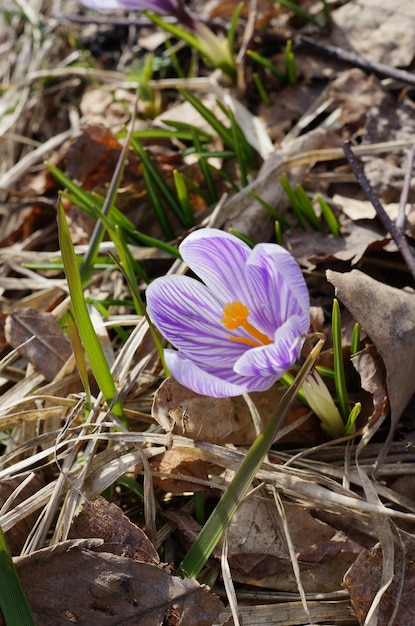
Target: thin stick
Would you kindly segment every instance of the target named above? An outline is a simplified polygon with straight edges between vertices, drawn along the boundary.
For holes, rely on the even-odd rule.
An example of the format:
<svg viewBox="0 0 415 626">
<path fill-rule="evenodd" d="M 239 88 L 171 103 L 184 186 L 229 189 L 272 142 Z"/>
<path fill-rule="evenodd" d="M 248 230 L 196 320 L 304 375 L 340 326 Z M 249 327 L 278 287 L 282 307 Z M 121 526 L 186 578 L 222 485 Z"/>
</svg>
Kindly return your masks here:
<svg viewBox="0 0 415 626">
<path fill-rule="evenodd" d="M 415 258 L 412 253 L 411 249 L 408 244 L 404 234 L 389 217 L 370 185 L 361 168 L 355 155 L 352 150 L 350 144 L 344 143 L 342 147 L 348 162 L 357 180 L 369 199 L 376 211 L 378 216 L 386 230 L 389 232 L 396 244 L 405 260 L 410 271 L 415 281 Z"/>
<path fill-rule="evenodd" d="M 296 45 L 303 46 L 314 50 L 323 56 L 330 57 L 378 75 L 394 79 L 403 83 L 415 86 L 415 74 L 394 68 L 385 64 L 375 62 L 338 47 L 328 45 L 324 45 L 306 36 L 298 36 L 295 40 Z"/>
</svg>

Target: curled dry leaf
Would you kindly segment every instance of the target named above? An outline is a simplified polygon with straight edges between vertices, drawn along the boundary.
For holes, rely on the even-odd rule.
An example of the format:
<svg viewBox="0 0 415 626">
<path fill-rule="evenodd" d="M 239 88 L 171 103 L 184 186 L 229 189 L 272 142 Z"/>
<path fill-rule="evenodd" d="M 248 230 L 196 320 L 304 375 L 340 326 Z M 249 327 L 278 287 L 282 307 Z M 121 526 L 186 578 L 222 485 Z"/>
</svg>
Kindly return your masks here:
<svg viewBox="0 0 415 626">
<path fill-rule="evenodd" d="M 373 407 L 371 414 L 367 419 L 367 423 L 369 427 L 379 419 L 383 415 L 387 413 L 389 409 L 389 403 L 386 385 L 386 376 L 382 362 L 373 345 L 370 345 L 351 358 L 352 362 L 360 377 L 361 387 L 371 395 Z"/>
<path fill-rule="evenodd" d="M 53 315 L 34 308 L 22 308 L 13 312 L 7 317 L 5 325 L 5 336 L 10 345 L 14 348 L 32 364 L 36 371 L 40 372 L 47 381 L 52 381 L 61 370 L 72 353 L 72 346 Z"/>
<path fill-rule="evenodd" d="M 194 393 L 180 384 L 173 378 L 169 378 L 164 381 L 155 394 L 152 409 L 152 415 L 156 420 L 166 431 L 186 436 L 192 439 L 216 443 L 238 442 L 244 431 L 252 428 L 251 416 L 241 415 L 236 411 L 232 398 L 212 398 Z"/>
<path fill-rule="evenodd" d="M 162 475 L 153 475 L 153 484 L 164 491 L 172 493 L 179 494 L 186 492 L 206 491 L 206 485 L 198 483 L 198 480 L 207 481 L 208 477 L 206 462 L 200 458 L 195 458 L 191 450 L 174 448 L 174 450 L 168 450 L 150 461 L 152 471 Z M 195 482 L 186 481 L 186 477 L 194 478 Z"/>
<path fill-rule="evenodd" d="M 85 502 L 79 515 L 73 521 L 69 533 L 69 539 L 96 538 L 102 538 L 104 543 L 95 549 L 99 552 L 107 552 L 132 559 L 136 561 L 140 561 L 158 564 L 160 561 L 157 552 L 143 531 L 126 517 L 119 507 L 100 496 L 92 502 Z"/>
<path fill-rule="evenodd" d="M 243 398 L 239 396 L 232 398 L 213 398 L 197 394 L 181 385 L 174 378 L 167 378 L 161 385 L 155 394 L 152 409 L 152 416 L 167 432 L 188 437 L 194 440 L 201 440 L 212 443 L 232 443 L 236 445 L 248 445 L 253 442 L 256 436 L 251 414 Z M 266 423 L 277 406 L 286 389 L 274 385 L 271 389 L 263 393 L 253 393 L 252 397 L 259 411 L 264 423 Z"/>
<path fill-rule="evenodd" d="M 156 564 L 139 562 L 115 554 L 93 552 L 82 545 L 80 541 L 68 541 L 37 551 L 26 557 L 15 558 L 16 569 L 33 614 L 35 623 L 44 626 L 54 626 L 75 623 L 79 626 L 153 626 L 157 624 L 191 624 L 195 626 L 211 626 L 224 606 L 216 596 L 196 581 L 172 576 L 168 570 Z M 5 624 L 0 618 L 0 626 Z"/>
<path fill-rule="evenodd" d="M 415 544 L 413 536 L 408 536 L 402 544 L 405 554 L 404 558 L 401 550 L 397 551 L 395 566 L 395 575 L 391 584 L 383 595 L 380 605 L 377 626 L 386 626 L 392 623 L 401 626 L 409 626 L 415 623 Z M 360 624 L 364 624 L 369 609 L 381 585 L 383 559 L 380 545 L 374 547 L 361 553 L 344 577 L 344 586 L 348 589 L 355 614 Z M 392 622 L 390 621 L 395 608 L 397 612 Z"/>
<path fill-rule="evenodd" d="M 395 427 L 408 402 L 415 391 L 415 379 L 413 374 L 415 370 L 415 295 L 400 289 L 394 288 L 377 281 L 357 270 L 342 274 L 328 270 L 327 275 L 328 281 L 334 285 L 336 295 L 348 309 L 373 342 L 383 361 L 386 372 L 386 381 L 391 411 L 392 429 Z"/>
</svg>

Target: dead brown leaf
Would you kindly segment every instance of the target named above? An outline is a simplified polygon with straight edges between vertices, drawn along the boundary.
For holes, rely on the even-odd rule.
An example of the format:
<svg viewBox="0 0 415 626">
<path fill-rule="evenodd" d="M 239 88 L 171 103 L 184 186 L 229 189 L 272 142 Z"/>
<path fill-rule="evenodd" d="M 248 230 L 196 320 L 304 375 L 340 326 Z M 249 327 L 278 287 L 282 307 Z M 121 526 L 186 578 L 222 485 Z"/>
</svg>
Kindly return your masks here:
<svg viewBox="0 0 415 626">
<path fill-rule="evenodd" d="M 206 491 L 206 484 L 198 484 L 198 480 L 208 482 L 208 473 L 205 461 L 194 456 L 191 450 L 177 449 L 167 451 L 151 460 L 150 464 L 152 471 L 161 474 L 165 474 L 159 476 L 153 475 L 153 484 L 164 491 L 177 494 L 187 492 Z M 186 481 L 186 477 L 191 477 L 195 479 L 195 482 Z"/>
<path fill-rule="evenodd" d="M 415 597 L 414 593 L 415 571 L 415 544 L 413 535 L 407 535 L 402 545 L 404 553 L 400 550 L 396 556 L 395 575 L 391 584 L 385 592 L 381 600 L 377 626 L 387 626 L 392 623 L 401 626 L 412 626 L 415 622 Z M 372 602 L 381 585 L 382 565 L 382 551 L 379 544 L 369 550 L 362 552 L 346 574 L 344 580 L 344 585 L 349 591 L 353 608 L 359 623 L 363 624 Z M 391 622 L 392 615 L 397 608 L 393 621 Z"/>
<path fill-rule="evenodd" d="M 275 517 L 274 505 L 265 498 L 251 497 L 244 501 L 233 518 L 228 533 L 229 550 L 228 559 L 231 566 L 233 579 L 240 582 L 286 591 L 298 591 L 282 525 L 279 519 Z M 327 524 L 316 519 L 305 508 L 295 505 L 284 506 L 288 526 L 297 557 L 301 573 L 301 579 L 305 590 L 310 593 L 317 592 L 323 593 L 339 589 L 345 571 L 355 559 L 361 548 L 343 534 L 336 531 Z"/>
<path fill-rule="evenodd" d="M 69 539 L 102 538 L 104 543 L 95 549 L 99 552 L 109 552 L 116 555 L 126 557 L 138 561 L 159 564 L 160 560 L 157 552 L 143 531 L 126 517 L 119 507 L 99 496 L 95 501 L 84 503 L 82 510 L 73 521 L 69 533 Z"/>
<path fill-rule="evenodd" d="M 17 349 L 34 367 L 38 371 L 49 381 L 53 380 L 72 354 L 72 346 L 53 315 L 34 308 L 21 308 L 11 313 L 6 319 L 5 330 L 6 339 L 12 347 Z"/>
<path fill-rule="evenodd" d="M 152 626 L 159 624 L 206 626 L 213 624 L 223 606 L 216 596 L 196 581 L 172 576 L 170 572 L 162 567 L 152 563 L 137 562 L 131 559 L 113 554 L 93 552 L 79 541 L 67 541 L 53 547 L 37 551 L 26 557 L 15 558 L 17 571 L 36 623 L 45 626 L 52 626 L 76 623 L 80 626 Z"/>
</svg>

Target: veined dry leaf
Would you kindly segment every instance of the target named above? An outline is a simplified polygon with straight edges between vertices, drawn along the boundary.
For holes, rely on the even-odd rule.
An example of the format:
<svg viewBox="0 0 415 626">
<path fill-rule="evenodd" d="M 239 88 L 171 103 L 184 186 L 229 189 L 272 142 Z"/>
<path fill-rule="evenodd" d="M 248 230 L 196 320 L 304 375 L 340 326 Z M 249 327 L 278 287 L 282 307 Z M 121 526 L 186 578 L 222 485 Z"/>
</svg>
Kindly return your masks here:
<svg viewBox="0 0 415 626">
<path fill-rule="evenodd" d="M 249 413 L 241 415 L 235 410 L 235 406 L 231 398 L 212 398 L 200 395 L 179 384 L 174 378 L 167 378 L 161 385 L 155 393 L 152 409 L 152 415 L 167 432 L 183 435 L 195 440 L 201 440 L 214 443 L 239 442 L 241 437 L 245 436 L 244 431 L 252 429 L 252 420 Z"/>
<path fill-rule="evenodd" d="M 232 572 L 232 577 L 236 581 L 279 590 L 295 592 L 297 587 L 282 525 L 275 516 L 275 504 L 266 499 L 254 496 L 245 500 L 239 508 L 232 521 L 228 533 L 229 552 L 228 557 Z M 300 567 L 302 583 L 306 592 L 329 592 L 340 588 L 344 574 L 362 548 L 342 533 L 338 532 L 322 521 L 315 519 L 306 508 L 296 505 L 286 504 L 284 507 L 287 523 Z"/>
<path fill-rule="evenodd" d="M 343 261 L 349 261 L 353 264 L 358 263 L 365 253 L 383 249 L 390 243 L 390 237 L 384 234 L 375 222 L 367 223 L 361 222 L 357 223 L 344 216 L 340 216 L 340 221 L 343 237 L 336 237 L 329 234 L 312 231 L 303 231 L 298 228 L 293 228 L 286 232 L 284 236 L 290 251 L 300 264 L 310 270 L 323 263 L 336 259 Z"/>
<path fill-rule="evenodd" d="M 415 392 L 415 295 L 379 282 L 357 270 L 342 274 L 327 270 L 327 280 L 334 285 L 336 295 L 348 309 L 373 342 L 382 359 L 385 366 L 387 387 L 391 410 L 392 430 L 396 425 L 409 400 Z"/>
<path fill-rule="evenodd" d="M 95 549 L 99 552 L 108 552 L 138 561 L 159 564 L 160 560 L 157 552 L 152 544 L 143 531 L 126 517 L 118 506 L 100 496 L 92 502 L 85 502 L 81 511 L 73 521 L 69 533 L 69 539 L 96 538 L 102 538 L 104 543 Z"/>
<path fill-rule="evenodd" d="M 57 374 L 62 368 L 72 353 L 72 348 L 70 342 L 63 332 L 55 318 L 52 314 L 40 311 L 34 308 L 23 308 L 13 312 L 6 318 L 5 329 L 6 339 L 13 348 L 17 348 L 20 354 L 26 358 L 34 367 L 38 371 L 49 381 L 53 380 Z"/>
<path fill-rule="evenodd" d="M 35 623 L 44 626 L 68 625 L 75 623 L 79 626 L 152 626 L 159 624 L 170 624 L 200 626 L 212 626 L 223 606 L 220 600 L 205 587 L 201 586 L 196 580 L 184 579 L 174 576 L 164 567 L 151 563 L 138 562 L 131 559 L 106 553 L 98 553 L 84 547 L 87 543 L 78 541 L 65 542 L 33 553 L 29 556 L 16 558 L 15 563 L 20 580 L 32 611 Z M 0 620 L 0 625 L 4 626 L 4 621 Z"/>
<path fill-rule="evenodd" d="M 245 401 L 241 396 L 230 398 L 213 398 L 200 395 L 179 384 L 174 378 L 167 378 L 161 385 L 155 393 L 152 409 L 152 417 L 168 432 L 183 435 L 195 440 L 201 440 L 213 443 L 232 443 L 236 445 L 248 445 L 253 442 L 256 436 L 251 414 Z M 265 424 L 269 419 L 285 392 L 281 386 L 275 385 L 268 391 L 261 393 L 253 393 L 251 396 L 256 405 Z"/>
<path fill-rule="evenodd" d="M 382 597 L 378 618 L 377 626 L 389 626 L 392 615 L 398 604 L 397 612 L 392 623 L 398 626 L 412 626 L 415 622 L 415 544 L 413 535 L 407 535 L 402 544 L 405 552 L 404 560 L 401 550 L 397 550 L 394 579 Z M 378 544 L 374 547 L 361 553 L 344 577 L 344 586 L 349 590 L 352 605 L 359 623 L 363 624 L 369 609 L 381 585 L 382 565 L 382 550 Z"/>
<path fill-rule="evenodd" d="M 250 445 L 256 439 L 256 432 L 250 411 L 242 395 L 230 398 L 215 398 L 199 395 L 181 385 L 174 378 L 168 378 L 163 382 L 155 393 L 152 409 L 152 416 L 166 431 L 185 436 L 195 440 L 201 440 L 212 443 L 232 443 L 236 445 Z M 286 390 L 281 384 L 277 383 L 265 392 L 254 392 L 250 394 L 252 400 L 260 415 L 263 426 L 268 422 L 278 406 Z M 311 422 L 302 427 L 301 431 L 294 430 L 283 437 L 285 442 L 297 443 L 315 445 L 318 439 L 318 430 Z M 295 421 L 300 417 L 304 407 L 295 405 L 284 420 L 286 425 Z"/>
<path fill-rule="evenodd" d="M 205 491 L 207 487 L 204 485 L 198 484 L 197 480 L 194 482 L 186 481 L 186 477 L 190 477 L 204 481 L 208 481 L 208 475 L 205 461 L 194 456 L 191 450 L 181 449 L 176 448 L 172 450 L 168 450 L 162 454 L 150 460 L 150 465 L 153 472 L 165 474 L 165 476 L 153 476 L 153 484 L 164 491 L 177 494 L 185 492 L 192 492 Z"/>
</svg>

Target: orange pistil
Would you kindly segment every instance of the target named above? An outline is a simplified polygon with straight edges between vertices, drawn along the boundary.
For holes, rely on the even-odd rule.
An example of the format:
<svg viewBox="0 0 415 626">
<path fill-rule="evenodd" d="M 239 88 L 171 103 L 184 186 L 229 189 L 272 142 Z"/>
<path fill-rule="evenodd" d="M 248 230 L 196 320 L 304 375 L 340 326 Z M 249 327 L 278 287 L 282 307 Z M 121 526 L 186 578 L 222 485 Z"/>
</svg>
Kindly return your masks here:
<svg viewBox="0 0 415 626">
<path fill-rule="evenodd" d="M 273 343 L 273 340 L 253 326 L 248 320 L 249 312 L 249 308 L 239 301 L 235 301 L 226 304 L 223 310 L 224 316 L 221 321 L 228 330 L 234 330 L 240 327 L 244 328 L 254 339 L 252 339 L 241 337 L 235 337 L 229 336 L 229 340 L 244 343 L 250 346 L 256 347 Z"/>
</svg>

